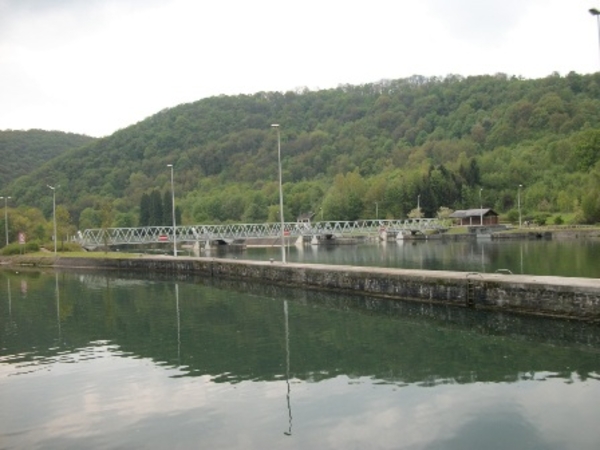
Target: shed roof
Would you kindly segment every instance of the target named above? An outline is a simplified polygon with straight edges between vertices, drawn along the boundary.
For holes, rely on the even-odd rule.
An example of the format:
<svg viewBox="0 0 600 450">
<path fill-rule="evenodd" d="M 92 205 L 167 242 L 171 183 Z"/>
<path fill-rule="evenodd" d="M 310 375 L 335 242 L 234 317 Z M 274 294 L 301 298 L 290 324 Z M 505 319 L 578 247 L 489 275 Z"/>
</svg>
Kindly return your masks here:
<svg viewBox="0 0 600 450">
<path fill-rule="evenodd" d="M 309 221 L 317 214 L 313 212 L 309 212 L 307 213 L 300 214 L 297 218 L 297 221 Z"/>
<path fill-rule="evenodd" d="M 457 210 L 448 216 L 451 218 L 461 218 L 459 219 L 472 217 L 491 216 L 497 216 L 498 214 L 490 208 L 486 208 L 482 209 Z"/>
</svg>

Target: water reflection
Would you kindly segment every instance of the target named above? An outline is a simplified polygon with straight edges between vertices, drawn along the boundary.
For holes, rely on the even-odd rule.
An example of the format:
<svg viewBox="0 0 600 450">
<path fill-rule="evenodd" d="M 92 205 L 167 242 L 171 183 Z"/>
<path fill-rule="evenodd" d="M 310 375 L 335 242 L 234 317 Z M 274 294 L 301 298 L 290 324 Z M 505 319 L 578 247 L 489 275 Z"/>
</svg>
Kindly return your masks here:
<svg viewBox="0 0 600 450">
<path fill-rule="evenodd" d="M 61 328 L 60 305 L 60 295 L 58 277 L 58 272 L 56 272 L 55 275 L 55 286 L 56 308 L 56 317 L 58 332 L 58 346 L 60 347 L 62 339 L 61 336 Z"/>
<path fill-rule="evenodd" d="M 0 274 L 7 285 L 7 298 L 0 303 L 0 398 L 5 408 L 0 409 L 0 438 L 5 446 L 30 448 L 133 447 L 161 448 L 165 446 L 225 448 L 481 448 L 485 438 L 510 434 L 511 443 L 524 442 L 527 448 L 596 448 L 600 440 L 594 433 L 593 418 L 598 416 L 600 331 L 597 325 L 495 314 L 469 310 L 292 289 L 252 283 L 184 277 L 117 277 L 113 274 Z M 10 286 L 18 285 L 21 279 L 29 283 L 28 295 L 13 302 Z M 294 419 L 292 435 L 292 387 L 294 392 Z M 177 446 L 167 438 L 177 434 Z M 11 434 L 13 430 L 24 430 L 21 435 Z M 494 448 L 495 441 L 482 447 Z"/>
<path fill-rule="evenodd" d="M 12 321 L 12 299 L 11 288 L 10 279 L 7 279 L 7 291 L 8 303 L 9 317 L 9 321 Z"/>
<path fill-rule="evenodd" d="M 178 283 L 175 283 L 175 288 L 176 310 L 177 332 L 177 358 L 178 366 L 182 365 L 181 364 L 181 321 L 179 303 L 179 287 Z"/>
<path fill-rule="evenodd" d="M 294 262 L 389 267 L 432 270 L 452 270 L 470 272 L 495 272 L 499 270 L 513 273 L 600 278 L 600 240 L 551 241 L 547 240 L 515 240 L 501 241 L 482 238 L 464 241 L 440 240 L 406 240 L 387 242 L 368 242 L 356 245 L 292 246 L 289 250 L 288 261 Z M 249 248 L 244 252 L 235 254 L 239 258 L 265 260 L 276 258 L 278 249 L 274 248 Z M 229 253 L 222 253 L 220 257 L 230 257 Z"/>
<path fill-rule="evenodd" d="M 57 353 L 62 349 L 85 348 L 87 343 L 102 339 L 116 344 L 125 352 L 151 358 L 159 363 L 183 369 L 181 375 L 198 376 L 210 374 L 218 382 L 240 382 L 246 380 L 276 380 L 280 374 L 275 356 L 280 350 L 279 342 L 284 342 L 285 380 L 295 377 L 316 380 L 334 377 L 341 373 L 372 377 L 395 383 L 417 382 L 433 385 L 452 380 L 461 382 L 518 380 L 523 372 L 550 370 L 568 377 L 574 370 L 586 379 L 595 370 L 583 356 L 587 348 L 600 348 L 600 334 L 596 325 L 509 315 L 431 305 L 290 289 L 256 283 L 235 282 L 224 280 L 197 280 L 190 284 L 168 283 L 87 275 L 63 283 L 54 274 L 54 326 L 48 321 L 43 300 L 16 305 L 8 298 L 3 332 L 5 352 L 26 349 L 28 355 Z M 284 298 L 284 330 L 268 317 L 276 317 L 271 300 Z M 165 288 L 174 294 L 174 319 L 163 300 Z M 289 350 L 291 344 L 301 352 L 291 375 Z M 290 335 L 289 315 L 294 317 L 295 334 Z M 430 357 L 426 362 L 420 356 L 425 347 Z M 529 342 L 535 342 L 545 347 L 530 349 Z M 448 352 L 463 356 L 448 361 Z M 573 349 L 563 350 L 564 345 L 575 346 L 582 354 Z M 11 331 L 15 326 L 21 332 L 15 336 Z M 46 335 L 55 335 L 45 346 Z M 181 317 L 182 304 L 185 311 L 185 322 Z M 92 287 L 82 296 L 86 284 Z M 75 290 L 78 296 L 67 295 Z"/>
<path fill-rule="evenodd" d="M 291 400 L 290 371 L 290 359 L 289 336 L 289 326 L 288 309 L 288 305 L 287 300 L 284 300 L 285 333 L 286 359 L 286 378 L 287 392 L 286 396 L 289 421 L 288 431 L 283 433 L 291 437 L 292 431 L 292 423 Z"/>
</svg>

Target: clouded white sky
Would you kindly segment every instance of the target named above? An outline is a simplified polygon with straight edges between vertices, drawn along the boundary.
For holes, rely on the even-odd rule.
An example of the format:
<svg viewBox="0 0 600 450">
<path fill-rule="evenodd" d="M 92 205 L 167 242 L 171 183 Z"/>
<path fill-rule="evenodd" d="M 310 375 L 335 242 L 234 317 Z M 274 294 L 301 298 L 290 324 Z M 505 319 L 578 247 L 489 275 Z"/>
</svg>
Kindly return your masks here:
<svg viewBox="0 0 600 450">
<path fill-rule="evenodd" d="M 571 71 L 583 74 L 600 70 L 599 34 L 597 21 L 587 9 L 600 6 L 600 0 L 210 0 L 0 0 L 0 130 L 36 128 L 80 133 L 101 137 L 140 121 L 163 109 L 217 95 L 291 90 L 306 87 L 312 90 L 420 75 L 430 76 L 495 74 L 499 72 L 531 78 L 542 78 L 556 71 L 564 76 Z"/>
</svg>

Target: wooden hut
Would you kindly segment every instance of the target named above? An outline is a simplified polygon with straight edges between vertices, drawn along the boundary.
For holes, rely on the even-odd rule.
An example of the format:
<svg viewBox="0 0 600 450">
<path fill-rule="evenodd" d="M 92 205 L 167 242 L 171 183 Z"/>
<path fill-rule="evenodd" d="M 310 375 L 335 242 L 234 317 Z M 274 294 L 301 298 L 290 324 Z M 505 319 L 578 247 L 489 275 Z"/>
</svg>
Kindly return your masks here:
<svg viewBox="0 0 600 450">
<path fill-rule="evenodd" d="M 451 215 L 450 213 L 449 218 L 453 219 L 458 225 L 465 226 L 484 226 L 497 225 L 499 222 L 498 215 L 494 210 L 487 208 L 482 209 L 455 210 Z"/>
</svg>

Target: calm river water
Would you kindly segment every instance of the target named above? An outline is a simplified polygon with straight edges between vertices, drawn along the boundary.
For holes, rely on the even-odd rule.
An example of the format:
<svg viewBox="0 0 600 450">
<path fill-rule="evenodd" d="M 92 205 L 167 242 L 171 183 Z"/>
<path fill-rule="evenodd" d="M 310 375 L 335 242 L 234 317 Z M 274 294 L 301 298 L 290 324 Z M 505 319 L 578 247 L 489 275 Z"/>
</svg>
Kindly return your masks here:
<svg viewBox="0 0 600 450">
<path fill-rule="evenodd" d="M 287 248 L 287 261 L 297 262 L 404 268 L 408 269 L 449 270 L 472 272 L 494 272 L 498 270 L 507 270 L 515 274 L 552 275 L 556 276 L 600 278 L 600 240 L 540 240 L 502 241 L 487 239 L 476 240 L 445 241 L 435 240 L 412 240 L 384 242 L 369 242 L 357 245 L 311 246 L 291 246 Z M 237 257 L 246 259 L 281 260 L 281 247 L 271 247 L 269 248 L 250 248 L 240 253 L 224 253 L 213 250 L 209 255 L 216 256 Z"/>
<path fill-rule="evenodd" d="M 281 288 L 257 284 L 190 278 L 94 273 L 18 271 L 0 271 L 0 449 L 198 449 L 564 449 L 583 450 L 600 448 L 600 326 L 581 323 L 541 319 Z M 489 265 L 489 253 L 482 259 Z"/>
</svg>

